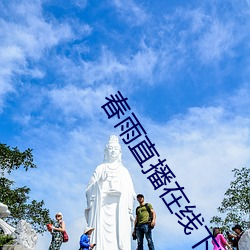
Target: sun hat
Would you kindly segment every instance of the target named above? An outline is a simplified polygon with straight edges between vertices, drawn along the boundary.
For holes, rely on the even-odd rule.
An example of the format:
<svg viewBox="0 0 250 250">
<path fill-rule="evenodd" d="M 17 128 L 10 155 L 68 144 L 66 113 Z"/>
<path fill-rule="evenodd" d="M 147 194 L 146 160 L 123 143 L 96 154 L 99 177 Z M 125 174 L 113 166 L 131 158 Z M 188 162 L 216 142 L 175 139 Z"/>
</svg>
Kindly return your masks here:
<svg viewBox="0 0 250 250">
<path fill-rule="evenodd" d="M 92 227 L 86 227 L 84 231 L 84 235 L 85 234 L 90 231 L 93 231 L 95 229 Z"/>
<path fill-rule="evenodd" d="M 55 216 L 60 215 L 62 218 L 63 216 L 64 215 L 60 212 L 57 212 L 55 215 Z"/>
</svg>

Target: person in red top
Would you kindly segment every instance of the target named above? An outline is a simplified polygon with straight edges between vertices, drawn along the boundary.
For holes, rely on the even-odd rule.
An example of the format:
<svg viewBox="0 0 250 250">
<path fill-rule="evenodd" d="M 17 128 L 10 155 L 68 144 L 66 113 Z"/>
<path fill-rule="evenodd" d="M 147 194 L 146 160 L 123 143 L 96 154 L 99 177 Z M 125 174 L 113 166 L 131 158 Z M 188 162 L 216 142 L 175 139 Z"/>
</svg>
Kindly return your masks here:
<svg viewBox="0 0 250 250">
<path fill-rule="evenodd" d="M 219 247 L 217 245 L 213 239 L 212 242 L 212 243 L 214 246 L 213 250 L 226 250 L 225 246 L 226 246 L 230 249 L 232 249 L 231 247 L 226 240 L 223 235 L 224 234 L 221 234 L 220 228 L 216 227 L 213 230 L 213 236 L 214 236 L 217 243 L 218 243 Z"/>
</svg>

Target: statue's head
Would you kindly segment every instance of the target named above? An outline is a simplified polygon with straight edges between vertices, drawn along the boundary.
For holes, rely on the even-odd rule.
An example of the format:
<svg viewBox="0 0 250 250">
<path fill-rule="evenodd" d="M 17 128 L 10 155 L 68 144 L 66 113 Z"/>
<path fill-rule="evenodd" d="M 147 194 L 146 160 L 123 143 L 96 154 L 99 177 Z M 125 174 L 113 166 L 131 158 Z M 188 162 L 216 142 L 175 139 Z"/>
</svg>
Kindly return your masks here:
<svg viewBox="0 0 250 250">
<path fill-rule="evenodd" d="M 0 202 L 0 218 L 4 218 L 9 216 L 10 215 L 10 211 L 8 210 L 8 206 Z"/>
<path fill-rule="evenodd" d="M 119 143 L 119 138 L 115 135 L 111 135 L 109 139 L 109 141 L 105 148 L 104 153 L 104 162 L 113 162 L 118 159 L 119 162 L 121 162 L 121 145 Z"/>
</svg>

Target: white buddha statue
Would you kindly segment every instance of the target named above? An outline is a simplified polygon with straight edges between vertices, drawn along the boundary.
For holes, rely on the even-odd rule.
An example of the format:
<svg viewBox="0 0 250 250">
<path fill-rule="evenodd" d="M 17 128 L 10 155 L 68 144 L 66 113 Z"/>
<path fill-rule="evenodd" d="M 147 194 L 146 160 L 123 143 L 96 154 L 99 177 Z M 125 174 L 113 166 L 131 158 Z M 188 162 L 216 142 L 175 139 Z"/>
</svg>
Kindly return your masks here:
<svg viewBox="0 0 250 250">
<path fill-rule="evenodd" d="M 86 190 L 87 208 L 85 211 L 85 215 L 88 226 L 95 228 L 91 236 L 91 242 L 96 243 L 95 250 L 102 250 L 106 249 L 115 250 L 131 250 L 131 230 L 133 223 L 133 206 L 135 198 L 136 197 L 132 181 L 128 170 L 122 165 L 121 156 L 121 147 L 117 136 L 111 135 L 108 143 L 106 146 L 104 154 L 104 163 L 98 166 L 92 176 Z"/>
</svg>

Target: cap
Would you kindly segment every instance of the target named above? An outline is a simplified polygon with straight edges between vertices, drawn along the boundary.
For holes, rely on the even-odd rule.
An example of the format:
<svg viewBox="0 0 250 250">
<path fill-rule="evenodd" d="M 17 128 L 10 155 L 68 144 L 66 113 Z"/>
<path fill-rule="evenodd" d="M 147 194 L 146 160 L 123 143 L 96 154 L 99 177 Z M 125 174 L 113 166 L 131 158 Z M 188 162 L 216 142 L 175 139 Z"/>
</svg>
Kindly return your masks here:
<svg viewBox="0 0 250 250">
<path fill-rule="evenodd" d="M 137 194 L 137 198 L 142 197 L 144 198 L 144 195 L 142 194 Z"/>
</svg>

